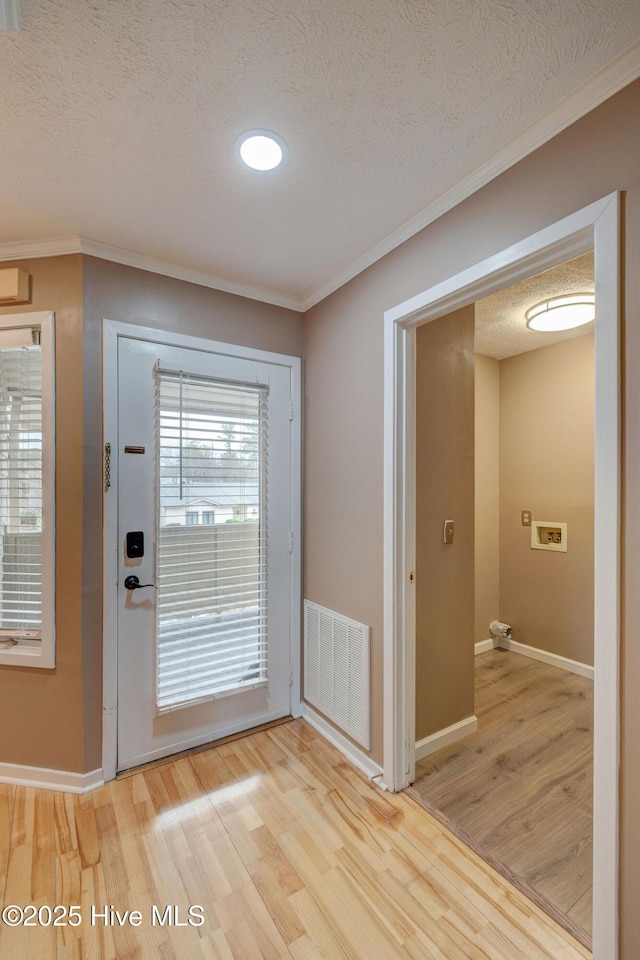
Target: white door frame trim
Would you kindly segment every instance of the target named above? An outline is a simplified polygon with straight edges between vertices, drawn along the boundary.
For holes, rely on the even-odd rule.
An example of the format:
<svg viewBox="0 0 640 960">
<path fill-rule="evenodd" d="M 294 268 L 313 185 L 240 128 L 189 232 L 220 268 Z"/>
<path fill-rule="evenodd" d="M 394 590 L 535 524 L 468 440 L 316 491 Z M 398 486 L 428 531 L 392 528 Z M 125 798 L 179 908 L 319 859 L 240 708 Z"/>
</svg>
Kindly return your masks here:
<svg viewBox="0 0 640 960">
<path fill-rule="evenodd" d="M 302 366 L 300 358 L 106 319 L 103 323 L 103 441 L 112 443 L 110 488 L 103 495 L 103 553 L 104 575 L 103 608 L 103 712 L 102 769 L 104 782 L 115 778 L 117 766 L 117 592 L 119 569 L 117 520 L 118 498 L 118 454 L 115 442 L 117 435 L 118 367 L 118 339 L 125 338 L 284 366 L 290 369 L 292 410 L 291 431 L 291 508 L 290 524 L 292 543 L 290 571 L 291 677 L 291 709 L 293 716 L 301 716 L 300 662 L 301 649 L 301 426 Z"/>
<path fill-rule="evenodd" d="M 620 194 L 615 192 L 518 243 L 385 312 L 384 329 L 384 725 L 383 754 L 384 784 L 390 791 L 405 788 L 414 774 L 415 731 L 414 727 L 415 665 L 414 597 L 409 575 L 415 564 L 415 438 L 414 351 L 415 327 L 594 248 L 597 313 L 595 336 L 595 540 L 595 570 L 594 793 L 594 863 L 593 960 L 614 960 L 618 957 L 619 765 L 620 555 L 620 285 Z"/>
</svg>

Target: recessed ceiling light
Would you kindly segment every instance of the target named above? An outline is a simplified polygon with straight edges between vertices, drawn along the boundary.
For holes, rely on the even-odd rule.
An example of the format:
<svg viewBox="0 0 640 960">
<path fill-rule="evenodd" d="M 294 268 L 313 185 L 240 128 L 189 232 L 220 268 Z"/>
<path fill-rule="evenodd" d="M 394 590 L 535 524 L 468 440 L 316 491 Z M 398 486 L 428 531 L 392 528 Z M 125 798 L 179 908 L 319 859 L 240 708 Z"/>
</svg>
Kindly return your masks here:
<svg viewBox="0 0 640 960">
<path fill-rule="evenodd" d="M 595 297 L 593 293 L 579 293 L 551 298 L 535 305 L 528 309 L 525 314 L 527 327 L 533 330 L 547 332 L 555 332 L 574 328 L 593 321 L 595 317 Z"/>
<path fill-rule="evenodd" d="M 251 130 L 242 134 L 236 143 L 236 151 L 243 162 L 253 170 L 264 172 L 272 171 L 283 163 L 287 155 L 287 148 L 285 142 L 278 135 L 266 130 Z"/>
</svg>

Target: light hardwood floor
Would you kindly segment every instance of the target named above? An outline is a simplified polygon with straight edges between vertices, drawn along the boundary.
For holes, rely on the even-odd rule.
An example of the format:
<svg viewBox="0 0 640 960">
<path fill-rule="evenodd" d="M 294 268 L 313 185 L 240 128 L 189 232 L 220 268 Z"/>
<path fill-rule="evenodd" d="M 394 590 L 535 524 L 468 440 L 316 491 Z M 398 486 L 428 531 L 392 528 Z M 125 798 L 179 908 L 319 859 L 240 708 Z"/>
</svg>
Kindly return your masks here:
<svg viewBox="0 0 640 960">
<path fill-rule="evenodd" d="M 5 904 L 81 905 L 83 921 L 79 927 L 0 928 L 0 957 L 40 960 L 257 960 L 396 960 L 578 960 L 590 954 L 498 876 L 407 797 L 388 795 L 371 785 L 304 721 L 296 721 L 120 779 L 84 797 L 6 786 L 0 786 L 0 874 Z M 150 925 L 152 906 L 178 905 L 183 922 L 189 905 L 202 904 L 205 921 L 200 927 Z M 142 912 L 141 927 L 90 925 L 91 904 Z"/>
<path fill-rule="evenodd" d="M 479 727 L 475 734 L 418 762 L 414 789 L 474 840 L 589 934 L 591 930 L 592 898 L 592 817 L 593 681 L 513 653 L 495 650 L 476 656 L 476 712 Z"/>
</svg>

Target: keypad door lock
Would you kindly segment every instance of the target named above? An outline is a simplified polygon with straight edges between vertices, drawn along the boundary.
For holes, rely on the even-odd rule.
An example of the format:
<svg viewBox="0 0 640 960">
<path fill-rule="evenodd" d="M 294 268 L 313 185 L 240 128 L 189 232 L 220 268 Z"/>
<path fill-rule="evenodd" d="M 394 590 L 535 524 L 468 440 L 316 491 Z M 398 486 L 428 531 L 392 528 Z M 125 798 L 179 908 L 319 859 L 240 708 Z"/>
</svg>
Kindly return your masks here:
<svg viewBox="0 0 640 960">
<path fill-rule="evenodd" d="M 125 552 L 128 559 L 142 558 L 144 555 L 144 535 L 143 531 L 129 531 L 126 535 Z"/>
</svg>

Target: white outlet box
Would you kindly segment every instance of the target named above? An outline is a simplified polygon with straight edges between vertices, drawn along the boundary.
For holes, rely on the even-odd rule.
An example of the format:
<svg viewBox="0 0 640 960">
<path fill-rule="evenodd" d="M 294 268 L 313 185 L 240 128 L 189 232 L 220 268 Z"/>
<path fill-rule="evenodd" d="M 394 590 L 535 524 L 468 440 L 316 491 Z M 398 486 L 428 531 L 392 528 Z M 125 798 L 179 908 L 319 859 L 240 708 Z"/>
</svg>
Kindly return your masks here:
<svg viewBox="0 0 640 960">
<path fill-rule="evenodd" d="M 545 550 L 557 552 L 567 552 L 567 524 L 562 522 L 553 522 L 537 520 L 533 520 L 531 527 L 531 549 Z"/>
</svg>

